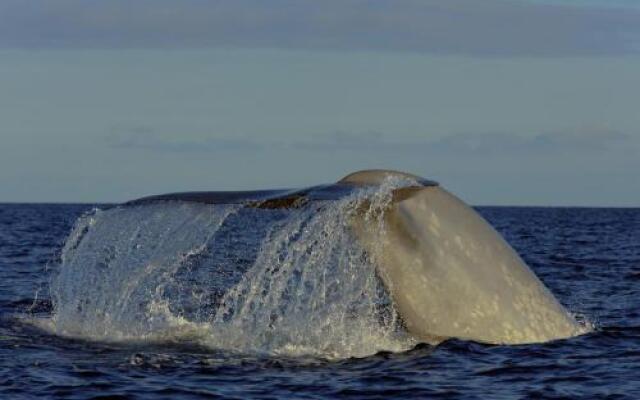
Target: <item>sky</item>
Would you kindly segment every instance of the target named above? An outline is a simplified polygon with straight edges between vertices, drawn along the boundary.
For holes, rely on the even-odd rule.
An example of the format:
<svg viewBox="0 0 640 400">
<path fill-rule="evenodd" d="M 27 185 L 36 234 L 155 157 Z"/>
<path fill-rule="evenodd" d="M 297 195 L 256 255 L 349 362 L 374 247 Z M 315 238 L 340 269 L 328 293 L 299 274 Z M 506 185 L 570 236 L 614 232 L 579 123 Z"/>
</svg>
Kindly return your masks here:
<svg viewBox="0 0 640 400">
<path fill-rule="evenodd" d="M 334 182 L 350 172 L 370 168 L 398 169 L 433 179 L 474 205 L 640 206 L 640 1 L 428 0 L 259 0 L 130 0 L 90 1 L 3 0 L 0 4 L 0 202 L 119 202 L 151 194 L 198 190 L 238 190 L 295 187 Z"/>
</svg>

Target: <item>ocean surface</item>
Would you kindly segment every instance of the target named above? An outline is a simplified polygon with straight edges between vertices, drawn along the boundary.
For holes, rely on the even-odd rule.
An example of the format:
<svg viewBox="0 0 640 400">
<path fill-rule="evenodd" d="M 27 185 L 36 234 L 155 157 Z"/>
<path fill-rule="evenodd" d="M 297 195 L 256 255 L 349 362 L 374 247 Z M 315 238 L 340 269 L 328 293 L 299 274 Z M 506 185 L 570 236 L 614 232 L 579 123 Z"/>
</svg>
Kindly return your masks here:
<svg viewBox="0 0 640 400">
<path fill-rule="evenodd" d="M 129 208 L 65 204 L 0 204 L 0 399 L 55 398 L 74 399 L 217 398 L 367 398 L 558 399 L 565 398 L 640 399 L 640 209 L 501 207 L 480 207 L 476 209 L 504 236 L 554 294 L 578 319 L 595 326 L 591 332 L 572 338 L 534 345 L 499 346 L 452 339 L 435 346 L 419 343 L 404 334 L 390 304 L 365 259 L 326 213 L 320 218 L 317 209 L 293 219 L 278 210 L 269 211 L 172 204 Z M 275 293 L 288 301 L 284 304 L 270 297 Z"/>
</svg>

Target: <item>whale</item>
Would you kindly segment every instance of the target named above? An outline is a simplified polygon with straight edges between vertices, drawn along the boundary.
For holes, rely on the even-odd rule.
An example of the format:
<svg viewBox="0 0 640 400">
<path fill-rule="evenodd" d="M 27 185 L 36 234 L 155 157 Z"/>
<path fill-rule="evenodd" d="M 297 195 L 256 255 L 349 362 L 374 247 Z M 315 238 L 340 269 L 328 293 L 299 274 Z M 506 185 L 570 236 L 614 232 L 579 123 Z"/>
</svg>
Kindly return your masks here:
<svg viewBox="0 0 640 400">
<path fill-rule="evenodd" d="M 411 183 L 392 190 L 391 200 L 377 210 L 378 218 L 371 218 L 370 208 L 363 207 L 352 214 L 351 231 L 375 263 L 378 275 L 389 294 L 406 330 L 417 340 L 434 344 L 450 338 L 457 338 L 491 344 L 517 344 L 538 343 L 571 337 L 582 333 L 584 328 L 558 300 L 499 233 L 476 211 L 437 182 L 411 174 L 389 170 L 364 170 L 349 174 L 335 183 L 300 189 L 287 189 L 232 192 L 196 192 L 172 193 L 146 197 L 127 202 L 123 206 L 136 206 L 159 202 L 192 202 L 210 204 L 234 204 L 257 208 L 298 208 L 317 201 L 337 200 L 359 189 L 383 184 L 390 179 L 401 179 Z"/>
</svg>

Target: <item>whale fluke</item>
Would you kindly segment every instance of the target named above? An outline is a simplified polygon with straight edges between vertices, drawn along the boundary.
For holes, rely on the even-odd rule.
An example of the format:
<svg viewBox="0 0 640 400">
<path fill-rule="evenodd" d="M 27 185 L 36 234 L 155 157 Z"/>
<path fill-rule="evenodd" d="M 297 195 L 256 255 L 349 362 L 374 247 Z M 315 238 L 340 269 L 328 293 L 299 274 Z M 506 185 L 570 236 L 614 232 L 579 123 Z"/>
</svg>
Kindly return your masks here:
<svg viewBox="0 0 640 400">
<path fill-rule="evenodd" d="M 392 190 L 392 200 L 381 210 L 383 226 L 376 224 L 364 213 L 354 212 L 351 230 L 377 265 L 378 272 L 409 332 L 418 339 L 433 343 L 452 337 L 497 344 L 515 344 L 540 342 L 569 337 L 581 333 L 583 329 L 529 268 L 512 248 L 477 212 L 433 181 L 402 172 L 385 170 L 366 170 L 347 175 L 336 183 L 302 189 L 241 192 L 204 192 L 182 193 L 154 196 L 132 201 L 125 205 L 138 205 L 168 201 L 197 202 L 211 204 L 236 204 L 259 208 L 295 208 L 314 201 L 337 200 L 364 186 L 382 185 L 388 179 L 405 180 L 407 184 Z"/>
</svg>

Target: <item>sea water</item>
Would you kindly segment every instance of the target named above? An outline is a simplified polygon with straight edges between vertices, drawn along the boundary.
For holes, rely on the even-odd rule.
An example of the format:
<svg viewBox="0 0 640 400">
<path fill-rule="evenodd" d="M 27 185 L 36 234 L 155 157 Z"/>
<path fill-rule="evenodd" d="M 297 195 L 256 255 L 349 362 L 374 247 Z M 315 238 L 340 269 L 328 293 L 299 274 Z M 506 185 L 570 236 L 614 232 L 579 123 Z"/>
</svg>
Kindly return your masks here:
<svg viewBox="0 0 640 400">
<path fill-rule="evenodd" d="M 339 201 L 321 202 L 296 209 L 270 210 L 233 206 L 180 203 L 130 207 L 70 205 L 0 205 L 0 396 L 11 398 L 55 397 L 188 398 L 307 398 L 415 396 L 477 398 L 537 398 L 584 397 L 637 398 L 640 394 L 640 209 L 528 208 L 487 207 L 478 209 L 506 238 L 564 305 L 579 318 L 593 321 L 596 331 L 574 338 L 535 345 L 491 346 L 451 339 L 435 347 L 415 342 L 406 332 L 369 258 L 349 232 L 349 212 L 363 199 L 355 195 Z"/>
</svg>

